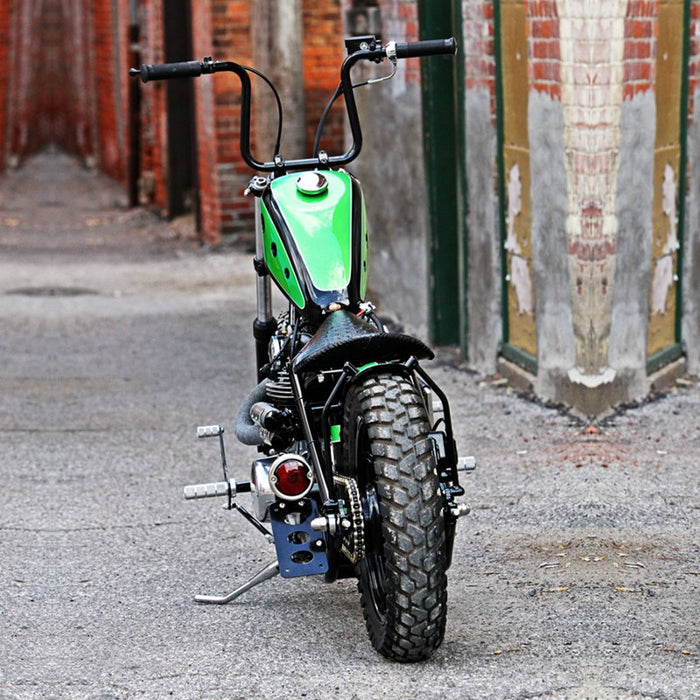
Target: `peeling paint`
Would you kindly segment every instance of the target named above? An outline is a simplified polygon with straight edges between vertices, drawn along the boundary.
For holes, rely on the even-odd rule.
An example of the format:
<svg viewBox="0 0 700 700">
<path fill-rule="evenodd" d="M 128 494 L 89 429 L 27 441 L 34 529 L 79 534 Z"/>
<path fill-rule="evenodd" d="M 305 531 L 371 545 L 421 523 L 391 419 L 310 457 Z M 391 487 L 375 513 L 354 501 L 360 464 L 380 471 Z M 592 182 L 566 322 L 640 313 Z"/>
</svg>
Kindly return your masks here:
<svg viewBox="0 0 700 700">
<path fill-rule="evenodd" d="M 519 314 L 533 314 L 533 305 L 532 282 L 528 262 L 522 253 L 522 249 L 517 239 L 515 228 L 515 220 L 521 211 L 522 203 L 521 195 L 522 189 L 519 166 L 516 162 L 510 169 L 507 185 L 507 237 L 504 248 L 511 253 L 510 260 L 510 271 L 507 279 L 513 287 L 516 293 Z"/>
<path fill-rule="evenodd" d="M 496 372 L 499 346 L 502 340 L 500 236 L 495 233 L 498 229 L 498 200 L 493 187 L 495 173 L 483 164 L 496 163 L 497 140 L 495 127 L 491 119 L 491 94 L 488 88 L 481 87 L 467 90 L 466 150 L 467 180 L 469 202 L 468 213 L 469 249 L 467 282 L 469 286 L 467 296 L 469 327 L 469 365 L 486 375 Z"/>
<path fill-rule="evenodd" d="M 531 149 L 532 257 L 533 292 L 537 322 L 538 372 L 536 390 L 552 397 L 556 395 L 556 384 L 565 368 L 575 365 L 575 347 L 572 320 L 572 306 L 566 231 L 567 205 L 567 178 L 565 166 L 563 131 L 563 107 L 559 99 L 553 99 L 545 92 L 533 90 L 529 94 L 528 109 L 529 141 Z"/>
<path fill-rule="evenodd" d="M 684 271 L 683 276 L 684 284 L 683 297 L 684 301 L 683 328 L 682 336 L 686 344 L 687 352 L 688 370 L 694 374 L 700 374 L 700 116 L 700 86 L 695 91 L 693 97 L 694 108 L 692 121 L 689 125 L 688 134 L 688 153 L 689 163 L 685 229 L 683 233 L 684 247 Z M 700 32 L 700 20 L 696 24 Z"/>
<path fill-rule="evenodd" d="M 644 91 L 624 101 L 621 118 L 620 161 L 617 186 L 617 207 L 618 229 L 616 240 L 616 262 L 608 358 L 610 366 L 614 367 L 626 400 L 640 400 L 648 391 L 646 367 L 646 345 L 652 274 L 652 209 L 654 194 L 654 143 L 656 124 L 656 102 L 653 92 Z"/>
<path fill-rule="evenodd" d="M 676 278 L 674 274 L 674 254 L 679 248 L 679 243 L 677 235 L 677 218 L 676 201 L 677 187 L 674 170 L 670 164 L 666 164 L 664 170 L 664 177 L 662 189 L 663 193 L 662 206 L 663 212 L 669 219 L 669 232 L 663 248 L 662 255 L 656 262 L 652 286 L 651 303 L 651 311 L 655 314 L 665 314 L 668 294 L 671 287 L 675 284 Z"/>
</svg>

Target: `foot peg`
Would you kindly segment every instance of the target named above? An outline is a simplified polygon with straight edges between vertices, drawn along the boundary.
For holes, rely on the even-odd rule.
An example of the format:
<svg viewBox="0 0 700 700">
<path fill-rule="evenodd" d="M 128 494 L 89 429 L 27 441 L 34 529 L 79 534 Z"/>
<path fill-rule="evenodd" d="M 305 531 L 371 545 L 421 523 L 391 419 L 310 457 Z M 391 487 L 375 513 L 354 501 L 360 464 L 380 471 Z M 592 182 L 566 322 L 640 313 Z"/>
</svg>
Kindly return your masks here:
<svg viewBox="0 0 700 700">
<path fill-rule="evenodd" d="M 450 507 L 451 513 L 454 518 L 458 518 L 468 514 L 471 512 L 471 508 L 468 504 L 464 503 L 456 503 Z"/>
<path fill-rule="evenodd" d="M 218 437 L 220 446 L 221 462 L 224 477 L 223 481 L 184 486 L 184 497 L 189 500 L 224 496 L 228 498 L 227 510 L 236 509 L 249 522 L 267 538 L 269 542 L 275 542 L 272 533 L 256 518 L 252 515 L 242 506 L 233 500 L 238 493 L 251 492 L 251 481 L 237 481 L 228 475 L 223 435 L 225 429 L 219 425 L 198 426 L 197 433 L 198 438 L 209 438 Z M 279 574 L 279 564 L 275 561 L 263 569 L 241 586 L 226 596 L 197 595 L 194 600 L 201 603 L 223 605 L 238 597 L 251 588 Z"/>
<path fill-rule="evenodd" d="M 470 472 L 475 470 L 476 466 L 476 458 L 473 456 L 466 456 L 458 459 L 457 468 L 457 472 Z"/>
<path fill-rule="evenodd" d="M 235 480 L 231 479 L 227 481 L 216 482 L 184 486 L 184 497 L 188 500 L 232 495 L 233 497 L 237 492 Z"/>
<path fill-rule="evenodd" d="M 223 427 L 219 425 L 212 425 L 208 426 L 201 426 L 197 428 L 197 437 L 202 438 L 217 437 L 223 435 L 224 431 Z"/>
</svg>

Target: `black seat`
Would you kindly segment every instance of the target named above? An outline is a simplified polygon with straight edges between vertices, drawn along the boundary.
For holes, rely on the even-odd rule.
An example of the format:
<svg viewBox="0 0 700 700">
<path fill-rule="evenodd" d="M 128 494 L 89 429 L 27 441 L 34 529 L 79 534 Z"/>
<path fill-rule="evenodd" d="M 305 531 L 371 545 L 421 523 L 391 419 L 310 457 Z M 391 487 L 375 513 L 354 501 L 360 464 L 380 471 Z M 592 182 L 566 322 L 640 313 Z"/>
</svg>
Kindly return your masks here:
<svg viewBox="0 0 700 700">
<path fill-rule="evenodd" d="M 356 365 L 361 365 L 369 362 L 404 361 L 413 356 L 419 359 L 431 359 L 435 356 L 431 349 L 421 341 L 409 335 L 390 332 L 381 332 L 374 326 L 346 310 L 332 312 L 304 348 L 298 353 L 293 362 L 293 372 L 316 371 L 342 366 L 346 362 Z"/>
</svg>

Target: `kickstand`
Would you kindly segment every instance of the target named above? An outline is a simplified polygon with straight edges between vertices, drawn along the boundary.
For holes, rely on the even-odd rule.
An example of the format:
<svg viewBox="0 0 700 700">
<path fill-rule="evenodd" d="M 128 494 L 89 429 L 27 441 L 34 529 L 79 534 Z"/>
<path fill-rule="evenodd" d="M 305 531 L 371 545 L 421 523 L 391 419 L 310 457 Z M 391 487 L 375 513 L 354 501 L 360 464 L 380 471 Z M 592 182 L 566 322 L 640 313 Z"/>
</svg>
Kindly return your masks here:
<svg viewBox="0 0 700 700">
<path fill-rule="evenodd" d="M 275 561 L 268 565 L 261 570 L 248 581 L 226 596 L 195 595 L 195 601 L 200 603 L 224 605 L 238 597 L 255 586 L 268 580 L 279 574 L 279 563 Z"/>
</svg>

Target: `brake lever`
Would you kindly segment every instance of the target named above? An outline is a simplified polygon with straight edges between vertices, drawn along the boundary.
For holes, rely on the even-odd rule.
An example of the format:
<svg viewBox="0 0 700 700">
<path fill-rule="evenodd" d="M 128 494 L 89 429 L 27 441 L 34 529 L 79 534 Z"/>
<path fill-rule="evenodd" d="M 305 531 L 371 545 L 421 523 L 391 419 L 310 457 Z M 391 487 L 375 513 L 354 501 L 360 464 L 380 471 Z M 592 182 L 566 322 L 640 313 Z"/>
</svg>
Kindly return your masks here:
<svg viewBox="0 0 700 700">
<path fill-rule="evenodd" d="M 397 61 L 396 57 L 390 57 L 387 55 L 388 60 L 392 63 L 392 70 L 390 74 L 376 78 L 369 79 L 364 83 L 359 84 L 361 85 L 371 85 L 383 82 L 392 79 L 395 75 L 397 71 Z M 376 61 L 377 63 L 380 61 Z"/>
</svg>

